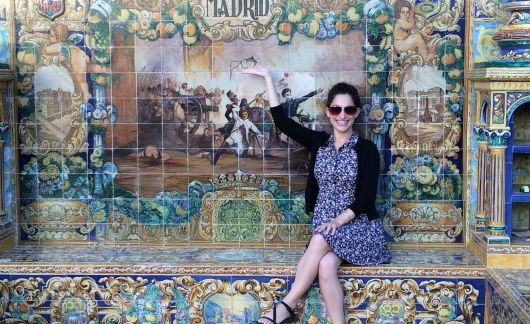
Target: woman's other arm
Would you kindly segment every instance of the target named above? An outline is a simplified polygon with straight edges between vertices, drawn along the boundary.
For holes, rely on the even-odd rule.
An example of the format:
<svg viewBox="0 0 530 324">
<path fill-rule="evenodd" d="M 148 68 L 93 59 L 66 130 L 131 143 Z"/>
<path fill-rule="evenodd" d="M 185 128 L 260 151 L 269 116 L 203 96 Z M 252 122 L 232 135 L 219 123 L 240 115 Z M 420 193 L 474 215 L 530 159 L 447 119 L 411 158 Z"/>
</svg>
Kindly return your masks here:
<svg viewBox="0 0 530 324">
<path fill-rule="evenodd" d="M 366 213 L 373 207 L 376 199 L 378 182 L 380 171 L 380 159 L 378 150 L 376 146 L 373 142 L 366 140 L 365 142 L 366 148 L 363 155 L 359 160 L 359 169 L 355 199 L 353 203 L 348 208 L 352 210 L 356 216 L 365 213 Z"/>
</svg>

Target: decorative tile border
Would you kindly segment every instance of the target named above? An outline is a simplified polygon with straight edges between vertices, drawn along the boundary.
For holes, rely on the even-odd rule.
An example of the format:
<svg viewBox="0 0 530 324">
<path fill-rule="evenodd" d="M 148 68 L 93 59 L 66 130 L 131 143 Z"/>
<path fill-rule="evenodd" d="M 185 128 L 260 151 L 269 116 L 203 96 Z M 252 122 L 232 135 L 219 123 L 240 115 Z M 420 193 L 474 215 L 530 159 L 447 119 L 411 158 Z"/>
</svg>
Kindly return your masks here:
<svg viewBox="0 0 530 324">
<path fill-rule="evenodd" d="M 15 276 L 5 279 L 0 275 L 0 318 L 15 320 L 40 320 L 45 322 L 86 322 L 99 319 L 103 322 L 125 322 L 135 323 L 170 322 L 179 324 L 192 323 L 220 323 L 222 318 L 230 322 L 253 322 L 263 313 L 271 309 L 274 302 L 284 296 L 291 282 L 288 278 L 272 276 L 241 277 L 229 275 L 216 277 L 195 275 L 191 276 L 174 275 L 137 277 L 133 276 L 53 276 L 46 275 L 33 277 Z M 357 278 L 347 277 L 341 279 L 345 295 L 346 320 L 351 323 L 367 322 L 374 323 L 392 319 L 404 323 L 412 323 L 419 319 L 434 321 L 451 321 L 480 323 L 484 312 L 484 279 L 474 279 L 449 281 L 444 278 L 432 278 L 428 280 L 409 278 Z M 327 324 L 325 307 L 321 300 L 319 289 L 317 285 L 310 288 L 307 296 L 296 307 L 297 318 L 303 323 L 318 322 Z"/>
<path fill-rule="evenodd" d="M 524 246 L 514 246 L 508 245 L 510 246 L 494 247 L 489 246 L 487 250 L 488 254 L 530 254 L 530 247 Z"/>
<path fill-rule="evenodd" d="M 488 245 L 477 235 L 481 234 L 474 234 L 472 237 L 473 241 L 480 246 L 481 249 L 486 250 L 487 254 L 517 254 L 521 255 L 526 254 L 526 255 L 530 254 L 530 246 L 503 245 L 499 246 L 494 246 Z"/>
</svg>

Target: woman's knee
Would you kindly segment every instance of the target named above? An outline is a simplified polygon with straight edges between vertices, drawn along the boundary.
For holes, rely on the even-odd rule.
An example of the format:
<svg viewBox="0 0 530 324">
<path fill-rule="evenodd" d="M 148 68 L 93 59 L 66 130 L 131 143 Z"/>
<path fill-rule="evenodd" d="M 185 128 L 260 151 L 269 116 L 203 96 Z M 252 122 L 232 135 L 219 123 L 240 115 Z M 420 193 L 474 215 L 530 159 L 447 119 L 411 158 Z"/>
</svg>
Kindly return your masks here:
<svg viewBox="0 0 530 324">
<path fill-rule="evenodd" d="M 318 250 L 330 251 L 331 249 L 328 244 L 327 242 L 321 234 L 314 234 L 311 239 L 308 247 L 309 249 Z"/>
<path fill-rule="evenodd" d="M 339 260 L 335 255 L 327 254 L 320 260 L 319 265 L 318 276 L 319 274 L 319 280 L 327 280 L 332 279 L 337 277 L 337 271 L 340 265 L 340 261 Z"/>
<path fill-rule="evenodd" d="M 310 244 L 314 245 L 321 246 L 327 245 L 327 242 L 324 237 L 320 234 L 314 234 L 311 239 L 310 242 Z"/>
</svg>

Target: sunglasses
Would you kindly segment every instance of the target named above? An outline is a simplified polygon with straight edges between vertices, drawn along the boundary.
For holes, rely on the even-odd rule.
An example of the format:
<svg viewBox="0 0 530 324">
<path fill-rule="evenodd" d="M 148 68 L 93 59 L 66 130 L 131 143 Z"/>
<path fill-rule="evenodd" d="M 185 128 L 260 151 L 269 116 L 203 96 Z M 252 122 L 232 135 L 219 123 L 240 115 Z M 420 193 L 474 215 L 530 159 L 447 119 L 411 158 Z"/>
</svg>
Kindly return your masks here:
<svg viewBox="0 0 530 324">
<path fill-rule="evenodd" d="M 344 107 L 338 106 L 331 106 L 327 108 L 331 115 L 336 116 L 337 116 L 343 111 L 348 115 L 353 115 L 357 112 L 357 108 L 354 106 L 348 106 Z"/>
</svg>

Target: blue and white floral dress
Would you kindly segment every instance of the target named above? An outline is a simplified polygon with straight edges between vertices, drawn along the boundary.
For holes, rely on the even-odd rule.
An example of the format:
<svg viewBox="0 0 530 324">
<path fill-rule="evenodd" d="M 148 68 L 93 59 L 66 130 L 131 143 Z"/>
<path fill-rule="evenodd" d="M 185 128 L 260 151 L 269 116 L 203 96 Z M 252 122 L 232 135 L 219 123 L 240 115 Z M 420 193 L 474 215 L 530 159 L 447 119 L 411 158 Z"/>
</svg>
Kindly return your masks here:
<svg viewBox="0 0 530 324">
<path fill-rule="evenodd" d="M 329 221 L 344 211 L 354 200 L 358 167 L 358 157 L 354 148 L 359 136 L 354 132 L 350 138 L 343 146 L 336 151 L 332 135 L 325 146 L 321 147 L 317 153 L 315 168 L 315 174 L 319 187 L 319 191 L 314 212 L 312 225 L 313 230 L 320 225 Z M 380 218 L 370 221 L 366 214 L 357 215 L 353 220 L 338 228 L 334 235 L 321 233 L 336 255 L 348 263 L 356 265 L 371 265 L 390 262 L 391 254 L 385 241 L 383 225 Z"/>
</svg>

